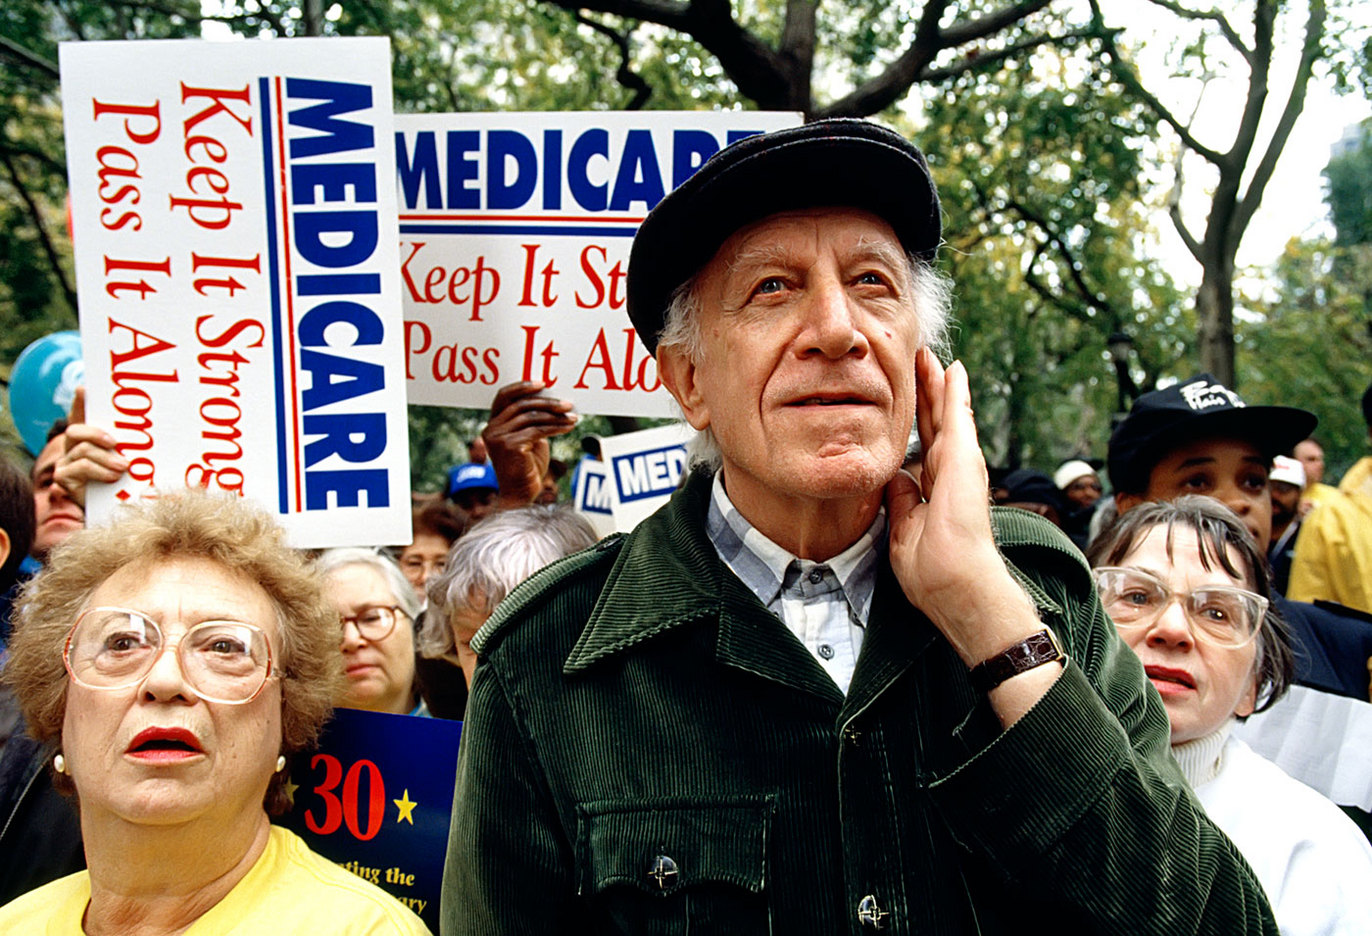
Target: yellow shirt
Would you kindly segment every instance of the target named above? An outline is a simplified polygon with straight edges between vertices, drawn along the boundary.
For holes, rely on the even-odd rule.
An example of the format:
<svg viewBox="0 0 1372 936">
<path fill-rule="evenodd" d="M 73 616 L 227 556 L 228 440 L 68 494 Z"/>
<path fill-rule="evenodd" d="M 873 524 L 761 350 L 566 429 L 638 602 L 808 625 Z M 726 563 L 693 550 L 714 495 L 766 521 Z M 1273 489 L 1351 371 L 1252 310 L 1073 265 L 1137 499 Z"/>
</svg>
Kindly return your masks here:
<svg viewBox="0 0 1372 936">
<path fill-rule="evenodd" d="M 185 936 L 258 936 L 262 934 L 337 934 L 341 936 L 368 936 L 375 935 L 432 936 L 419 917 L 386 892 L 310 850 L 298 836 L 286 829 L 272 825 L 264 853 L 232 890 L 185 931 Z M 79 936 L 90 895 L 89 872 L 81 870 L 21 896 L 0 909 L 0 933 L 44 936 Z"/>
</svg>

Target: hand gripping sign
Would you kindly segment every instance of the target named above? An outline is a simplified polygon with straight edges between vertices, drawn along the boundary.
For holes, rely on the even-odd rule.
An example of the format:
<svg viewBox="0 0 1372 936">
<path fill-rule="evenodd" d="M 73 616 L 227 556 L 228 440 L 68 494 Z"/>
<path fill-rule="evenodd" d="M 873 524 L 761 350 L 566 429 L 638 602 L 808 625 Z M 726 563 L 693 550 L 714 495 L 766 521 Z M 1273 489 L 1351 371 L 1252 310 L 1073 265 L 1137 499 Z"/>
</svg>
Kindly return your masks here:
<svg viewBox="0 0 1372 936">
<path fill-rule="evenodd" d="M 396 150 L 400 201 L 400 269 L 404 292 L 406 375 L 411 403 L 487 408 L 497 387 L 519 380 L 543 381 L 552 395 L 573 401 L 581 412 L 611 415 L 671 416 L 675 413 L 652 360 L 637 339 L 623 306 L 630 241 L 647 212 L 721 147 L 744 137 L 800 123 L 800 114 L 751 112 L 473 113 L 398 117 Z"/>
<path fill-rule="evenodd" d="M 410 508 L 389 50 L 385 39 L 302 39 L 227 43 L 188 41 L 72 43 L 61 46 L 62 82 L 78 286 L 91 422 L 110 430 L 131 467 L 120 483 L 92 487 L 87 510 L 96 522 L 117 504 L 188 484 L 249 497 L 279 513 L 294 546 L 408 542 Z"/>
</svg>

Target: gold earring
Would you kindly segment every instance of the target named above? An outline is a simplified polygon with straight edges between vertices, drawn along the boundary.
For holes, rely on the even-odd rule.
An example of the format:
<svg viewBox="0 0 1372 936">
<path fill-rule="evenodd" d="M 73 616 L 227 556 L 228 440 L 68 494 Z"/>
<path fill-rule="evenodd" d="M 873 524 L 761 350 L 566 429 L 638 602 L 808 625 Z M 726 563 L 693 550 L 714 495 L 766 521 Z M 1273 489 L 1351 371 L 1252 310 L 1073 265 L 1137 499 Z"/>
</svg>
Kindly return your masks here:
<svg viewBox="0 0 1372 936">
<path fill-rule="evenodd" d="M 66 774 L 66 769 L 65 758 L 61 753 L 57 753 L 53 760 L 53 765 L 56 772 L 60 774 Z"/>
<path fill-rule="evenodd" d="M 286 759 L 284 755 L 279 755 L 276 762 L 275 772 L 279 773 L 286 767 Z"/>
</svg>

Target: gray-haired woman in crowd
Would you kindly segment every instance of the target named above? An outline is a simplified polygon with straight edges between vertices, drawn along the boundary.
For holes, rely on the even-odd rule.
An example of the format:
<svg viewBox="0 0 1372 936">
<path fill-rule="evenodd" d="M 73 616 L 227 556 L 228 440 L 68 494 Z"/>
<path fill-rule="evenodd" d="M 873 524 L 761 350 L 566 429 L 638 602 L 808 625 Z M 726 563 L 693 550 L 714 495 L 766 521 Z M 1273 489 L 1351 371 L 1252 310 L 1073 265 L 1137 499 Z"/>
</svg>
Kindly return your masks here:
<svg viewBox="0 0 1372 936">
<path fill-rule="evenodd" d="M 338 548 L 325 551 L 316 562 L 316 568 L 325 581 L 326 591 L 338 609 L 343 626 L 341 647 L 347 684 L 337 702 L 339 706 L 394 714 L 429 715 L 415 686 L 415 624 L 420 612 L 420 600 L 395 561 L 367 548 Z"/>
<path fill-rule="evenodd" d="M 536 506 L 506 510 L 480 521 L 458 540 L 449 554 L 444 572 L 428 584 L 429 608 L 418 636 L 419 652 L 426 657 L 447 659 L 459 665 L 469 686 L 477 661 L 469 642 L 497 605 L 517 585 L 551 562 L 595 544 L 596 535 L 587 521 L 567 507 Z"/>
</svg>

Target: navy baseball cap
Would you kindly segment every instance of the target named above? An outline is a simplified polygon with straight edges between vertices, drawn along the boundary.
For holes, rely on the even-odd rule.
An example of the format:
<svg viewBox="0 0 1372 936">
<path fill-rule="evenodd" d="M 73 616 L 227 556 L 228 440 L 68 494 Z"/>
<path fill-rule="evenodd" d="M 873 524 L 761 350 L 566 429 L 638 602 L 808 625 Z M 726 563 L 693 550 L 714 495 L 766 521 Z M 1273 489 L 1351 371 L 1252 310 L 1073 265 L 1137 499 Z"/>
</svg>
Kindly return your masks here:
<svg viewBox="0 0 1372 936">
<path fill-rule="evenodd" d="M 906 251 L 931 263 L 942 240 L 939 199 L 922 151 L 894 131 L 866 120 L 829 119 L 746 138 L 716 153 L 693 175 L 656 205 L 641 225 L 633 242 L 627 277 L 627 311 L 642 343 L 654 354 L 672 294 L 709 262 L 726 239 L 743 227 L 779 212 L 828 207 L 850 207 L 869 211 L 889 223 Z"/>
<path fill-rule="evenodd" d="M 452 468 L 449 473 L 447 494 L 449 498 L 462 491 L 474 489 L 482 489 L 499 490 L 495 469 L 488 463 L 467 463 Z"/>
<path fill-rule="evenodd" d="M 1204 438 L 1234 438 L 1252 443 L 1269 460 L 1309 436 L 1319 421 L 1314 414 L 1298 408 L 1281 406 L 1247 406 L 1237 394 L 1222 385 L 1210 373 L 1201 373 L 1171 387 L 1141 395 L 1111 436 L 1108 453 L 1108 471 L 1115 490 L 1137 494 L 1146 491 L 1151 471 L 1162 458 L 1182 445 Z"/>
</svg>

